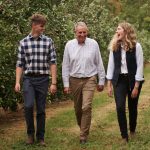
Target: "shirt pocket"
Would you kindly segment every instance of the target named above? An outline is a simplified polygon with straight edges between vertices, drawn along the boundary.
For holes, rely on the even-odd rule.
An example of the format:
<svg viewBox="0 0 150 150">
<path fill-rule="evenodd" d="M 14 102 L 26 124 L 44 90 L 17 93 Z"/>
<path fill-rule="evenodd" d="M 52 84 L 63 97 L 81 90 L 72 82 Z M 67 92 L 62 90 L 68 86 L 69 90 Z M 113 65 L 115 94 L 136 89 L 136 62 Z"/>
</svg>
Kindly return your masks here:
<svg viewBox="0 0 150 150">
<path fill-rule="evenodd" d="M 27 57 L 32 56 L 32 48 L 29 48 L 25 50 L 25 54 Z"/>
</svg>

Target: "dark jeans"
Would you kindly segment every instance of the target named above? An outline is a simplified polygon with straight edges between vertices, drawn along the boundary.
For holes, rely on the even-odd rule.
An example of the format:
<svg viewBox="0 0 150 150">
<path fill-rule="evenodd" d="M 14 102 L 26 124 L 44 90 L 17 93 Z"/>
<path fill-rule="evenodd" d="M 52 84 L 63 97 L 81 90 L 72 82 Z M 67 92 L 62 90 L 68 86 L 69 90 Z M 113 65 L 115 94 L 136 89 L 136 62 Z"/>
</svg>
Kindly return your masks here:
<svg viewBox="0 0 150 150">
<path fill-rule="evenodd" d="M 131 98 L 131 96 L 132 88 L 130 91 L 129 84 L 129 80 L 128 76 L 121 76 L 120 74 L 119 79 L 117 85 L 118 86 L 114 86 L 114 94 L 116 103 L 117 115 L 120 129 L 122 138 L 128 138 L 127 122 L 126 115 L 126 97 L 128 94 L 128 100 L 129 118 L 129 124 L 130 132 L 135 132 L 137 121 L 137 109 L 139 96 L 141 89 L 142 85 L 140 85 L 139 90 L 138 96 L 135 99 Z"/>
<path fill-rule="evenodd" d="M 25 109 L 25 116 L 27 127 L 27 134 L 33 136 L 34 136 L 35 131 L 34 122 L 34 118 L 33 114 L 34 110 L 34 100 L 36 103 L 36 111 L 37 109 L 36 118 L 37 123 L 36 136 L 37 140 L 42 139 L 44 139 L 45 127 L 45 106 L 47 93 L 48 89 L 49 79 L 48 75 L 46 76 L 34 77 L 24 76 L 23 81 L 23 93 Z"/>
</svg>

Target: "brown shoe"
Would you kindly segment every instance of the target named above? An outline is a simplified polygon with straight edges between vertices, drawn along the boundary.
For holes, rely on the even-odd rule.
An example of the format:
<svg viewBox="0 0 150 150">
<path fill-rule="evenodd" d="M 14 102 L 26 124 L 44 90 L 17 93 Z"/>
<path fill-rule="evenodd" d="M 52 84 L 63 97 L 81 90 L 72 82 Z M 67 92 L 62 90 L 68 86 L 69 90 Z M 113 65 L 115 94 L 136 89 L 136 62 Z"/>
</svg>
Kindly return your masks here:
<svg viewBox="0 0 150 150">
<path fill-rule="evenodd" d="M 38 142 L 40 146 L 42 146 L 46 147 L 46 142 L 45 144 L 44 140 L 39 140 Z"/>
<path fill-rule="evenodd" d="M 122 138 L 121 144 L 126 145 L 128 142 L 128 138 Z"/>
<path fill-rule="evenodd" d="M 34 137 L 30 135 L 29 135 L 26 142 L 27 145 L 30 145 L 34 143 Z"/>
<path fill-rule="evenodd" d="M 83 145 L 87 143 L 87 137 L 83 136 L 85 137 L 81 136 L 80 137 L 80 144 Z"/>
<path fill-rule="evenodd" d="M 87 140 L 85 139 L 80 139 L 80 144 L 83 145 L 87 143 Z"/>
<path fill-rule="evenodd" d="M 130 137 L 131 139 L 135 138 L 136 134 L 135 132 L 130 132 Z"/>
</svg>

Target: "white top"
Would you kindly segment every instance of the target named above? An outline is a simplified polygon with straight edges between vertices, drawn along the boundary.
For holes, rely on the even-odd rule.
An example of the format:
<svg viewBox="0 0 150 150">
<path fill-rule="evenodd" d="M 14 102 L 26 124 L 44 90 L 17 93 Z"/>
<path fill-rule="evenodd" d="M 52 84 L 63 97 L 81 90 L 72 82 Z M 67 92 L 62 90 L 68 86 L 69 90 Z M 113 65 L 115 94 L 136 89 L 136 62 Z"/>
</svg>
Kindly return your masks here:
<svg viewBox="0 0 150 150">
<path fill-rule="evenodd" d="M 75 39 L 68 41 L 65 47 L 63 59 L 62 68 L 62 75 L 64 86 L 65 87 L 69 87 L 69 78 L 70 76 L 79 78 L 86 77 L 90 77 L 95 75 L 98 74 L 99 82 L 98 84 L 100 85 L 104 85 L 105 79 L 105 72 L 101 56 L 100 51 L 98 44 L 95 40 L 88 38 L 86 38 L 85 43 L 79 45 L 77 39 Z"/>
<path fill-rule="evenodd" d="M 128 73 L 127 65 L 126 60 L 126 51 L 123 49 L 121 49 L 121 73 Z"/>
<path fill-rule="evenodd" d="M 137 81 L 142 81 L 144 80 L 143 75 L 143 51 L 141 46 L 140 43 L 136 43 L 136 55 L 137 69 L 135 77 L 136 82 Z M 114 62 L 113 51 L 110 51 L 108 65 L 106 78 L 109 80 L 111 80 L 113 78 L 114 66 Z M 125 50 L 121 49 L 121 73 L 128 73 L 126 61 L 126 54 Z"/>
</svg>

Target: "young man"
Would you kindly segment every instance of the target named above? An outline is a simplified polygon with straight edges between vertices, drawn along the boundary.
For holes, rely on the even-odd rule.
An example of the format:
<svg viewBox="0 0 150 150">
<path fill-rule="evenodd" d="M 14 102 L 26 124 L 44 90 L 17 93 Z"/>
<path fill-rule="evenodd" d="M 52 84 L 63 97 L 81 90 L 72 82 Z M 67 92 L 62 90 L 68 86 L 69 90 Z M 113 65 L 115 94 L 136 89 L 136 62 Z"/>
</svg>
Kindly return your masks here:
<svg viewBox="0 0 150 150">
<path fill-rule="evenodd" d="M 96 77 L 98 74 L 99 81 L 97 86 L 97 90 L 100 92 L 102 91 L 104 87 L 105 77 L 105 72 L 98 44 L 94 39 L 87 38 L 88 30 L 87 25 L 83 22 L 78 22 L 75 26 L 75 32 L 76 38 L 66 43 L 64 54 L 62 68 L 62 74 L 64 86 L 64 91 L 65 93 L 69 93 L 71 89 L 74 101 L 75 115 L 76 113 L 77 122 L 80 128 L 80 143 L 84 145 L 87 141 L 91 122 L 91 120 L 92 100 L 97 82 L 97 77 Z"/>
<path fill-rule="evenodd" d="M 36 138 L 40 145 L 45 146 L 44 138 L 45 128 L 45 107 L 46 99 L 49 83 L 49 73 L 51 72 L 52 79 L 51 84 L 49 88 L 50 91 L 53 95 L 56 91 L 56 54 L 54 46 L 52 39 L 48 37 L 43 35 L 44 29 L 45 29 L 46 19 L 43 15 L 39 14 L 34 14 L 31 18 L 31 33 L 26 37 L 22 40 L 20 42 L 18 49 L 18 58 L 16 66 L 16 80 L 15 91 L 18 92 L 20 91 L 20 82 L 22 74 L 24 71 L 23 80 L 23 95 L 24 101 L 25 117 L 27 128 L 27 132 L 28 138 L 26 143 L 29 144 L 33 144 L 34 142 L 35 127 L 34 126 L 34 118 L 33 114 L 34 110 L 34 99 L 36 103 L 37 114 L 36 112 L 36 124 L 37 122 L 36 128 L 37 126 L 36 133 Z"/>
</svg>

